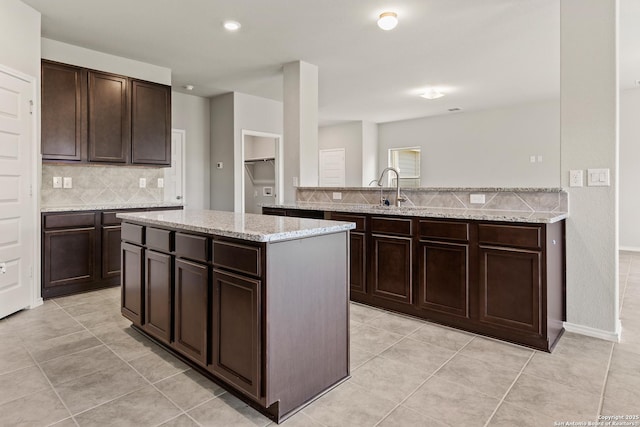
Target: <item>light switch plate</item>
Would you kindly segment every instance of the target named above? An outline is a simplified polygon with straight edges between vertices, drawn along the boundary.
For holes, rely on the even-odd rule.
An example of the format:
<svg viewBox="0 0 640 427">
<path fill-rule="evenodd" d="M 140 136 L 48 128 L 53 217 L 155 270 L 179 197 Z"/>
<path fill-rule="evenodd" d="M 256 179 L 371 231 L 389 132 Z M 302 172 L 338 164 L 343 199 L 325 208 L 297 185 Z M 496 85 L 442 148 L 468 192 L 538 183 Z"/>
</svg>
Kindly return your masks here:
<svg viewBox="0 0 640 427">
<path fill-rule="evenodd" d="M 485 194 L 471 194 L 470 197 L 470 203 L 475 204 L 484 204 L 485 202 Z"/>
<path fill-rule="evenodd" d="M 583 170 L 570 170 L 569 185 L 571 187 L 583 187 Z"/>
<path fill-rule="evenodd" d="M 62 188 L 62 177 L 53 177 L 53 184 L 52 182 L 53 188 Z"/>
<path fill-rule="evenodd" d="M 146 188 L 146 178 L 140 178 L 139 181 L 139 188 Z"/>
<path fill-rule="evenodd" d="M 67 189 L 71 189 L 73 185 L 72 184 L 72 177 L 63 177 L 63 188 Z"/>
<path fill-rule="evenodd" d="M 157 181 L 157 188 L 163 188 L 164 186 L 164 179 L 162 178 L 158 178 Z"/>
<path fill-rule="evenodd" d="M 587 186 L 610 186 L 610 169 L 587 169 Z"/>
</svg>

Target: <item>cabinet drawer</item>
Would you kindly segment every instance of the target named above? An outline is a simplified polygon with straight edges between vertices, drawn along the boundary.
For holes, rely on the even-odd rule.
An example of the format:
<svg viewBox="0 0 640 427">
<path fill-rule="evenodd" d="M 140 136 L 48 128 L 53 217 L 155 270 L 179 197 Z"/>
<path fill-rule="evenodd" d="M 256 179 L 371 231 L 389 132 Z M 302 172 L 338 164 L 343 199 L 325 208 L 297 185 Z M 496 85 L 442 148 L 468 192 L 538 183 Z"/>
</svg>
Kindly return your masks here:
<svg viewBox="0 0 640 427">
<path fill-rule="evenodd" d="M 154 228 L 152 227 L 146 227 L 146 246 L 150 248 L 166 252 L 172 252 L 172 238 L 173 232 L 168 230 Z"/>
<path fill-rule="evenodd" d="M 78 227 L 95 226 L 95 213 L 91 212 L 92 213 L 81 213 L 59 214 L 48 214 L 44 216 L 44 228 L 47 229 L 55 228 Z"/>
<path fill-rule="evenodd" d="M 102 220 L 102 225 L 117 225 L 121 224 L 122 220 L 121 219 L 116 217 L 117 212 L 113 211 L 106 211 L 101 213 L 102 217 L 101 222 Z"/>
<path fill-rule="evenodd" d="M 356 228 L 352 231 L 360 232 L 364 232 L 366 228 L 366 216 L 362 215 L 357 215 L 338 213 L 333 213 L 333 212 L 329 214 L 331 220 L 339 221 L 352 222 L 356 224 Z"/>
<path fill-rule="evenodd" d="M 175 233 L 175 248 L 176 256 L 189 259 L 206 262 L 209 260 L 208 255 L 208 251 L 207 238 L 203 236 L 198 236 L 181 233 Z"/>
<path fill-rule="evenodd" d="M 223 267 L 243 273 L 257 276 L 261 275 L 261 247 L 250 246 L 224 241 L 213 241 L 213 247 L 212 252 L 214 265 Z"/>
<path fill-rule="evenodd" d="M 479 242 L 481 244 L 489 245 L 510 246 L 529 248 L 541 248 L 541 228 L 533 226 L 506 225 L 478 224 Z"/>
<path fill-rule="evenodd" d="M 393 234 L 407 236 L 411 236 L 413 229 L 411 219 L 401 218 L 372 217 L 371 222 L 371 229 L 372 233 Z"/>
<path fill-rule="evenodd" d="M 420 238 L 455 240 L 464 241 L 468 241 L 469 237 L 469 223 L 464 223 L 440 221 L 421 220 L 419 224 Z"/>
<path fill-rule="evenodd" d="M 262 214 L 265 215 L 285 216 L 286 216 L 286 209 L 270 208 L 263 207 L 262 210 Z"/>
<path fill-rule="evenodd" d="M 144 227 L 142 226 L 128 223 L 124 222 L 126 223 L 122 223 L 121 232 L 121 236 L 122 240 L 125 240 L 134 243 L 142 245 L 144 242 Z"/>
</svg>

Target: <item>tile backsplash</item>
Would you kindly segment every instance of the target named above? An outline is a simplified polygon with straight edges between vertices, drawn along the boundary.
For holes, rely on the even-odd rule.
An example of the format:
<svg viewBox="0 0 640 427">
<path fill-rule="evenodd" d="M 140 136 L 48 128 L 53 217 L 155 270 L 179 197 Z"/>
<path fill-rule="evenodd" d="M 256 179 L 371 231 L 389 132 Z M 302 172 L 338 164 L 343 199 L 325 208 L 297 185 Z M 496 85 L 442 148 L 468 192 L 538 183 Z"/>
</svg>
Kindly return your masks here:
<svg viewBox="0 0 640 427">
<path fill-rule="evenodd" d="M 41 207 L 70 206 L 77 206 L 103 203 L 145 203 L 162 202 L 164 197 L 163 188 L 157 188 L 157 178 L 164 178 L 164 169 L 158 168 L 98 165 L 71 165 L 43 164 L 42 169 Z M 69 189 L 61 188 L 53 188 L 53 177 L 71 177 L 73 187 Z M 139 178 L 146 178 L 146 188 L 139 188 Z"/>
<path fill-rule="evenodd" d="M 543 212 L 568 212 L 568 193 L 559 189 L 508 189 L 464 188 L 452 189 L 421 188 L 417 189 L 402 189 L 402 194 L 407 200 L 401 205 L 408 207 L 468 209 L 494 211 Z M 395 202 L 395 189 L 385 188 L 306 188 L 297 188 L 296 197 L 297 202 L 316 203 L 333 203 L 367 205 L 379 205 L 381 196 Z M 477 204 L 469 202 L 471 194 L 481 194 L 485 196 L 485 202 Z M 337 200 L 332 196 L 336 191 L 340 193 L 341 199 Z"/>
</svg>

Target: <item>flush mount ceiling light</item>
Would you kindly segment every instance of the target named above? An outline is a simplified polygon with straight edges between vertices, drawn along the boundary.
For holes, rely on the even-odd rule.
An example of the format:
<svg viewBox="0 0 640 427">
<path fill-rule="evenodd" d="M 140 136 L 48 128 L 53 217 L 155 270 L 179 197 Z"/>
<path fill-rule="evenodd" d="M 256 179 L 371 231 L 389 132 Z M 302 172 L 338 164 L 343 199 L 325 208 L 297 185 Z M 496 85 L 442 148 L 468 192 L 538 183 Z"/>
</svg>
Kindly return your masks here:
<svg viewBox="0 0 640 427">
<path fill-rule="evenodd" d="M 194 86 L 190 84 L 188 84 L 182 87 L 188 91 L 192 91 L 194 88 Z"/>
<path fill-rule="evenodd" d="M 385 12 L 380 14 L 378 19 L 377 24 L 382 30 L 388 31 L 393 29 L 397 26 L 398 22 L 397 15 L 395 12 Z"/>
<path fill-rule="evenodd" d="M 228 20 L 223 23 L 223 26 L 226 30 L 231 31 L 237 31 L 239 28 L 240 30 L 241 25 L 239 22 L 231 20 Z"/>
<path fill-rule="evenodd" d="M 427 91 L 420 95 L 421 97 L 432 100 L 435 99 L 443 97 L 444 95 L 443 93 L 434 88 L 431 88 L 427 90 Z"/>
</svg>

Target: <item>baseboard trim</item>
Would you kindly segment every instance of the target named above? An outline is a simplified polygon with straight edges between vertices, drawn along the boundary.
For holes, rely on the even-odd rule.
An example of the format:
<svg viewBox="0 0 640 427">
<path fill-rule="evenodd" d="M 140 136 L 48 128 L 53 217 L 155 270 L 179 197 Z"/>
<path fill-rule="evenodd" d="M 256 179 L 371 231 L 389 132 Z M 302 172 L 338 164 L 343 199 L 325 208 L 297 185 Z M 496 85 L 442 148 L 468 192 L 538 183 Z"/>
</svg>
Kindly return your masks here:
<svg viewBox="0 0 640 427">
<path fill-rule="evenodd" d="M 37 307 L 43 305 L 43 298 L 37 298 L 28 306 L 27 307 L 28 309 L 32 309 Z"/>
<path fill-rule="evenodd" d="M 589 327 L 588 326 L 573 324 L 569 322 L 564 322 L 563 324 L 566 331 L 595 338 L 603 339 L 609 341 L 616 342 L 620 342 L 621 330 L 621 325 L 620 320 L 617 320 L 616 327 L 616 331 L 613 332 Z"/>
<path fill-rule="evenodd" d="M 619 246 L 619 250 L 623 251 L 634 252 L 640 252 L 640 247 L 628 246 Z"/>
</svg>

